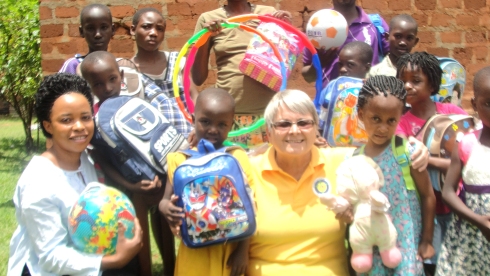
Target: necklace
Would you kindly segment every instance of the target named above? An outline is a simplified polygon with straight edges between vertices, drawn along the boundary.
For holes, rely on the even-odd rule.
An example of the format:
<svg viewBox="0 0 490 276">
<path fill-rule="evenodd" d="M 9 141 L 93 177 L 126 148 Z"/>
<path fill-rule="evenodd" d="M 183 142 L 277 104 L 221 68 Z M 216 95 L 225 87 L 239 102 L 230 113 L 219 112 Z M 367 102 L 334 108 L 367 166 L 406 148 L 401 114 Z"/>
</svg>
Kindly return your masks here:
<svg viewBox="0 0 490 276">
<path fill-rule="evenodd" d="M 249 2 L 247 2 L 250 8 L 250 13 L 253 13 L 255 8 L 255 4 L 253 4 Z M 231 17 L 230 14 L 226 8 L 228 6 L 224 5 L 221 8 L 225 11 L 226 15 L 227 18 Z"/>
</svg>

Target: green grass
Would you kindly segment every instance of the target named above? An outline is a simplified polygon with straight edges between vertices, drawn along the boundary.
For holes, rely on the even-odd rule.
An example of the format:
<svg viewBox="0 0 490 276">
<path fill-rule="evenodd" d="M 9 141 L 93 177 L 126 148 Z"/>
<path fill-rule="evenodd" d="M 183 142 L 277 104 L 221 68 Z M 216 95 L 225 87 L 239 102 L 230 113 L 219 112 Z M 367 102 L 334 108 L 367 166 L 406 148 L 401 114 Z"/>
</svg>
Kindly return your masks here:
<svg viewBox="0 0 490 276">
<path fill-rule="evenodd" d="M 12 200 L 13 195 L 16 184 L 23 170 L 33 155 L 38 154 L 44 150 L 45 140 L 41 132 L 39 142 L 41 148 L 39 152 L 30 155 L 26 154 L 24 143 L 24 133 L 20 119 L 0 117 L 0 275 L 6 275 L 9 255 L 9 245 L 11 237 L 17 226 L 15 215 L 15 209 Z M 162 260 L 153 239 L 152 233 L 152 242 L 151 246 L 153 267 L 153 275 L 163 275 L 163 267 Z M 35 143 L 37 138 L 37 131 L 33 131 L 33 135 Z"/>
</svg>

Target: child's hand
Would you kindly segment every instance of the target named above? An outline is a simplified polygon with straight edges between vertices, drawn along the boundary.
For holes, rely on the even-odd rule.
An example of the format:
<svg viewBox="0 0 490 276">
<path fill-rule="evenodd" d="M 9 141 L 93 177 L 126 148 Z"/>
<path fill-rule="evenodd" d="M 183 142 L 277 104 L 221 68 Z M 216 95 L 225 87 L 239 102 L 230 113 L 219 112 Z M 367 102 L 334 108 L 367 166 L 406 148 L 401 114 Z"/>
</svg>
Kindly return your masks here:
<svg viewBox="0 0 490 276">
<path fill-rule="evenodd" d="M 180 227 L 182 224 L 182 220 L 184 217 L 183 209 L 175 205 L 179 197 L 173 194 L 170 199 L 171 200 L 164 199 L 160 202 L 159 207 L 160 212 L 164 215 L 165 219 L 168 221 L 170 228 L 172 232 L 175 236 L 180 238 Z"/>
<path fill-rule="evenodd" d="M 328 148 L 329 146 L 325 138 L 320 135 L 317 135 L 315 141 L 314 140 L 314 145 L 319 148 Z"/>
<path fill-rule="evenodd" d="M 338 220 L 345 223 L 346 224 L 350 224 L 353 222 L 354 218 L 353 211 L 352 207 L 350 207 L 345 210 L 345 211 L 337 213 L 335 217 Z"/>
<path fill-rule="evenodd" d="M 195 129 L 192 129 L 188 136 L 187 140 L 189 144 L 189 146 L 190 148 L 198 146 L 197 145 L 198 141 L 196 136 Z"/>
<path fill-rule="evenodd" d="M 282 10 L 280 10 L 273 13 L 272 16 L 285 22 L 291 24 L 292 22 L 292 16 L 290 12 Z"/>
<path fill-rule="evenodd" d="M 429 152 L 426 146 L 421 142 L 414 137 L 410 136 L 407 141 L 416 149 L 413 152 L 410 157 L 412 161 L 412 167 L 420 172 L 422 172 L 427 168 L 429 160 Z"/>
<path fill-rule="evenodd" d="M 435 254 L 435 250 L 432 245 L 432 243 L 426 242 L 421 242 L 419 245 L 418 249 L 417 258 L 420 261 L 431 258 Z"/>
<path fill-rule="evenodd" d="M 207 29 L 209 31 L 211 36 L 215 36 L 219 34 L 221 32 L 222 28 L 221 23 L 225 22 L 225 21 L 221 19 L 217 19 L 209 22 L 203 25 L 203 28 Z"/>
<path fill-rule="evenodd" d="M 136 188 L 135 192 L 154 193 L 158 191 L 162 186 L 161 180 L 156 175 L 153 181 L 147 180 L 143 180 L 134 184 L 135 190 Z"/>
<path fill-rule="evenodd" d="M 246 250 L 246 248 L 237 247 L 230 255 L 227 261 L 227 267 L 231 267 L 231 271 L 230 275 L 233 276 L 245 275 L 249 260 L 248 250 Z"/>
<path fill-rule="evenodd" d="M 479 225 L 477 225 L 477 226 L 487 240 L 488 241 L 490 241 L 490 216 L 481 216 L 479 221 Z"/>
</svg>

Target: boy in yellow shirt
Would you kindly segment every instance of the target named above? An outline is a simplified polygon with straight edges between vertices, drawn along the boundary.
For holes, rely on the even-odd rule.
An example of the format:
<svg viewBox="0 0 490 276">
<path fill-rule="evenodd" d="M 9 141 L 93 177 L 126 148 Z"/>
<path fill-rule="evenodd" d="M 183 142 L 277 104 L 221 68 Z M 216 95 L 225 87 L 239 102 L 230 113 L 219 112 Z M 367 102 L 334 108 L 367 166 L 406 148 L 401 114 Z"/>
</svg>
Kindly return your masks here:
<svg viewBox="0 0 490 276">
<path fill-rule="evenodd" d="M 240 275 L 245 273 L 248 262 L 249 239 L 233 242 L 194 249 L 189 248 L 180 242 L 174 275 Z M 235 105 L 233 97 L 224 90 L 217 88 L 208 88 L 200 93 L 196 100 L 195 111 L 192 117 L 197 140 L 205 139 L 211 142 L 217 150 L 222 147 L 233 125 Z M 177 152 L 167 155 L 168 177 L 164 196 L 159 205 L 159 210 L 163 213 L 169 224 L 173 234 L 179 237 L 184 214 L 183 209 L 175 205 L 178 198 L 174 193 L 174 172 L 179 165 L 186 160 L 187 156 L 182 153 Z M 239 162 L 246 176 L 250 187 L 254 189 L 251 166 L 244 150 L 235 150 L 230 152 Z"/>
</svg>

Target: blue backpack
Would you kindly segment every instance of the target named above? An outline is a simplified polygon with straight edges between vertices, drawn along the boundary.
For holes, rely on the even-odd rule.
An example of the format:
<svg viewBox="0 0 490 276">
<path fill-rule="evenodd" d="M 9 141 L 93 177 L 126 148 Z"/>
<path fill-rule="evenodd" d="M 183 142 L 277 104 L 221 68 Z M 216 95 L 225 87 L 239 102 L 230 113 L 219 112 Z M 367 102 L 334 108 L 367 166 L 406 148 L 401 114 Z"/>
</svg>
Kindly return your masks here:
<svg viewBox="0 0 490 276">
<path fill-rule="evenodd" d="M 368 14 L 368 16 L 370 20 L 373 24 L 377 30 L 378 51 L 379 61 L 381 62 L 384 57 L 388 53 L 384 53 L 383 49 L 383 45 L 382 41 L 383 37 L 387 30 L 385 30 L 382 24 L 382 19 L 380 15 L 378 14 Z"/>
<path fill-rule="evenodd" d="M 358 119 L 357 112 L 357 101 L 359 92 L 363 85 L 363 81 L 360 79 L 342 76 L 330 82 L 327 86 L 321 93 L 320 104 L 321 104 L 320 123 L 320 129 L 323 130 L 322 135 L 327 141 L 330 146 L 361 146 L 367 142 L 367 137 L 362 122 Z"/>
<path fill-rule="evenodd" d="M 443 57 L 438 57 L 439 63 L 441 68 L 443 72 L 441 80 L 440 91 L 435 95 L 431 96 L 432 100 L 436 102 L 451 103 L 456 105 L 461 106 L 462 95 L 464 91 L 466 82 L 466 72 L 463 66 L 456 60 L 451 58 Z"/>
<path fill-rule="evenodd" d="M 245 238 L 252 235 L 255 231 L 256 227 L 253 199 L 247 180 L 238 161 L 228 152 L 232 150 L 243 150 L 238 147 L 231 147 L 215 150 L 213 144 L 203 139 L 198 144 L 198 151 L 188 150 L 180 151 L 190 157 L 176 168 L 174 176 L 174 193 L 180 197 L 176 204 L 184 209 L 185 217 L 181 229 L 181 237 L 185 245 L 191 248 L 196 248 Z"/>
<path fill-rule="evenodd" d="M 96 123 L 96 131 L 92 140 L 92 144 L 107 156 L 115 168 L 129 181 L 134 183 L 143 180 L 153 180 L 157 174 L 166 174 L 166 157 L 168 153 L 188 148 L 188 144 L 185 139 L 156 108 L 142 99 L 128 96 L 120 96 L 107 99 L 100 107 L 95 119 Z"/>
</svg>

